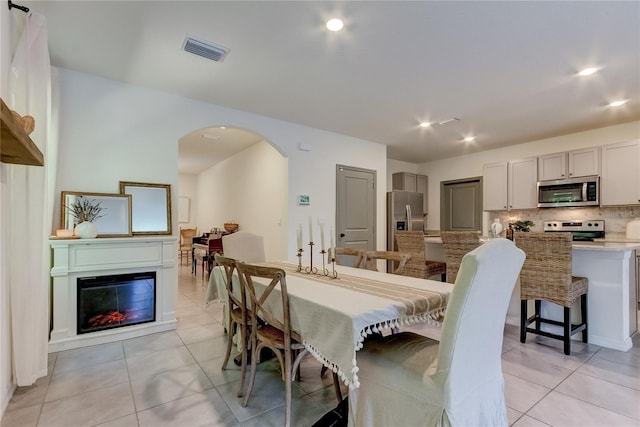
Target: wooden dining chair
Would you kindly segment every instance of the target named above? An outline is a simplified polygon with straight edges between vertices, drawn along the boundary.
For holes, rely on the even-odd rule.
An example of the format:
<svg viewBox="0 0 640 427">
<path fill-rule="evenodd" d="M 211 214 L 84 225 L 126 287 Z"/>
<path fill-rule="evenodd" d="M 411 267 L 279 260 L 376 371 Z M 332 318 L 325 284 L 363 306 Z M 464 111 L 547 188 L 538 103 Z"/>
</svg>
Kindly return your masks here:
<svg viewBox="0 0 640 427">
<path fill-rule="evenodd" d="M 239 390 L 237 394 L 238 397 L 243 396 L 243 390 L 246 376 L 248 332 L 252 321 L 251 316 L 247 307 L 247 301 L 245 289 L 234 273 L 236 269 L 236 260 L 216 254 L 215 259 L 216 263 L 223 268 L 224 272 L 223 277 L 226 293 L 226 304 L 228 309 L 227 326 L 226 324 L 228 338 L 226 354 L 222 366 L 222 370 L 226 370 L 229 360 L 233 343 L 233 338 L 235 330 L 239 329 L 240 333 L 241 346 L 241 378 Z"/>
<path fill-rule="evenodd" d="M 187 259 L 187 265 L 192 256 L 192 249 L 193 239 L 197 234 L 197 228 L 180 228 L 180 237 L 179 256 L 181 264 L 183 259 L 186 253 Z"/>
<path fill-rule="evenodd" d="M 441 237 L 443 245 L 446 268 L 446 282 L 454 284 L 462 259 L 466 254 L 476 248 L 480 245 L 479 236 L 478 231 L 441 231 Z"/>
<path fill-rule="evenodd" d="M 252 328 L 250 341 L 251 351 L 251 371 L 249 381 L 242 405 L 246 406 L 253 388 L 258 360 L 262 348 L 266 347 L 272 350 L 280 364 L 283 379 L 285 383 L 285 426 L 289 427 L 291 422 L 291 392 L 292 382 L 301 360 L 308 352 L 302 343 L 300 335 L 291 329 L 289 305 L 289 299 L 286 283 L 286 274 L 283 269 L 242 263 L 237 263 L 236 267 L 250 304 L 251 325 L 258 325 L 258 317 L 265 322 L 262 326 Z M 258 291 L 253 280 L 267 280 L 268 284 L 265 289 Z M 278 299 L 277 308 L 271 308 L 267 303 L 270 297 Z M 274 309 L 283 314 L 281 318 L 275 314 Z"/>
<path fill-rule="evenodd" d="M 405 265 L 404 275 L 413 277 L 424 278 L 426 279 L 439 274 L 441 281 L 446 281 L 446 266 L 445 262 L 427 260 L 425 256 L 425 250 L 424 233 L 421 231 L 396 231 L 395 234 L 398 251 L 411 254 L 411 258 Z"/>
<path fill-rule="evenodd" d="M 572 275 L 572 233 L 568 232 L 539 233 L 531 232 L 514 232 L 514 243 L 525 252 L 527 256 L 520 277 L 521 318 L 520 325 L 520 341 L 525 344 L 527 332 L 561 340 L 564 344 L 564 353 L 569 356 L 571 352 L 571 336 L 582 331 L 582 342 L 588 342 L 587 307 L 588 279 Z M 562 322 L 542 316 L 541 307 L 541 300 L 560 305 L 564 310 L 564 318 Z M 571 324 L 571 307 L 580 297 L 581 322 L 577 324 Z M 558 334 L 541 330 L 541 323 L 549 324 L 563 327 L 563 334 Z M 527 300 L 534 300 L 535 311 L 532 317 L 528 317 Z M 535 322 L 534 329 L 528 326 Z"/>
<path fill-rule="evenodd" d="M 394 251 L 365 251 L 365 260 L 364 264 L 366 269 L 374 271 L 378 271 L 377 268 L 376 261 L 380 259 L 382 260 L 393 261 L 397 263 L 397 267 L 394 269 L 393 274 L 398 274 L 403 275 L 406 263 L 411 259 L 411 254 Z"/>
<path fill-rule="evenodd" d="M 512 292 L 525 257 L 525 253 L 507 239 L 493 239 L 464 256 L 448 305 L 442 328 L 441 340 L 437 341 L 411 332 L 404 332 L 370 340 L 357 355 L 360 387 L 349 391 L 349 425 L 360 426 L 378 425 L 383 426 L 508 426 L 501 361 L 504 322 Z"/>
<path fill-rule="evenodd" d="M 356 268 L 361 268 L 364 263 L 364 259 L 366 251 L 362 249 L 346 247 L 335 247 L 334 251 L 336 258 L 336 264 L 341 265 L 350 266 Z"/>
</svg>

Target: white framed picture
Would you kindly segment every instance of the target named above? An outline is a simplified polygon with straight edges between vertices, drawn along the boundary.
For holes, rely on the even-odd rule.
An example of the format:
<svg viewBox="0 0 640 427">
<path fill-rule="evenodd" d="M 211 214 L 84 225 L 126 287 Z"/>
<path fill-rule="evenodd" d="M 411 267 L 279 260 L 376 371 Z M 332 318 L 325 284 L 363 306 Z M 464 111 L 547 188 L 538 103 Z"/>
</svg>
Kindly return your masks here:
<svg viewBox="0 0 640 427">
<path fill-rule="evenodd" d="M 179 223 L 188 223 L 190 216 L 190 201 L 189 197 L 179 196 L 178 215 Z"/>
</svg>

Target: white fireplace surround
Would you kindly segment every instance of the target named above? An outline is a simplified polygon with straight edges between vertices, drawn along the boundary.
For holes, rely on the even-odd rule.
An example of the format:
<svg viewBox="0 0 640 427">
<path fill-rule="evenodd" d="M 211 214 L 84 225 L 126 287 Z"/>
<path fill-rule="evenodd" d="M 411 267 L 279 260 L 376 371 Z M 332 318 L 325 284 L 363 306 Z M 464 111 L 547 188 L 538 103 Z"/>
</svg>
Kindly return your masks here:
<svg viewBox="0 0 640 427">
<path fill-rule="evenodd" d="M 177 294 L 177 238 L 172 236 L 147 236 L 145 237 L 77 239 L 50 239 L 49 244 L 52 249 L 51 288 L 50 296 L 52 313 L 49 352 L 53 352 L 121 340 L 163 331 L 176 329 L 175 309 Z M 152 322 L 77 335 L 77 279 L 83 277 L 124 274 L 140 272 L 156 272 L 156 320 Z"/>
</svg>

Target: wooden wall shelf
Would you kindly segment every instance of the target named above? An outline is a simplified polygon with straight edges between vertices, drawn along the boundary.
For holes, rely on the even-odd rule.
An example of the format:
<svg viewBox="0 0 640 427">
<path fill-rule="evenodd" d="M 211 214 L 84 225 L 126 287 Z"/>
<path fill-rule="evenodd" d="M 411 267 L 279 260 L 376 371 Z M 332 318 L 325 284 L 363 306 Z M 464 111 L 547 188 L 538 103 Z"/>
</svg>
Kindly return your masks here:
<svg viewBox="0 0 640 427">
<path fill-rule="evenodd" d="M 40 166 L 44 166 L 44 157 L 42 153 L 24 130 L 21 123 L 16 120 L 8 106 L 0 99 L 1 106 L 0 113 L 1 124 L 0 145 L 0 161 L 7 163 Z"/>
</svg>

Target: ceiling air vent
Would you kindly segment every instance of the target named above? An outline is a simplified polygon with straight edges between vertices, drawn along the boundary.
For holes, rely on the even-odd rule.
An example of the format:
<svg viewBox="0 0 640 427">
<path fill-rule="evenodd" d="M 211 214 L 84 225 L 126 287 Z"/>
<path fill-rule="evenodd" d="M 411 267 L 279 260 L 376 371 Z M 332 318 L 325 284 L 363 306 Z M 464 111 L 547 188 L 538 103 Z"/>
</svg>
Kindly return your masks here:
<svg viewBox="0 0 640 427">
<path fill-rule="evenodd" d="M 225 47 L 186 36 L 183 46 L 183 50 L 217 62 L 223 62 L 230 49 Z"/>
</svg>

